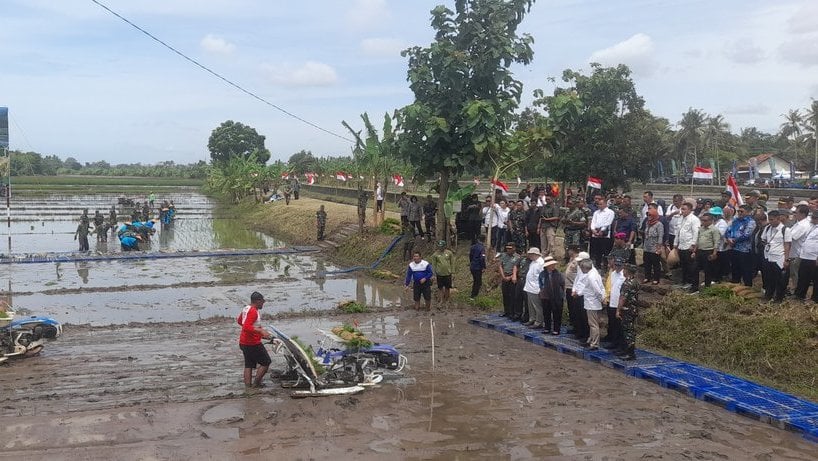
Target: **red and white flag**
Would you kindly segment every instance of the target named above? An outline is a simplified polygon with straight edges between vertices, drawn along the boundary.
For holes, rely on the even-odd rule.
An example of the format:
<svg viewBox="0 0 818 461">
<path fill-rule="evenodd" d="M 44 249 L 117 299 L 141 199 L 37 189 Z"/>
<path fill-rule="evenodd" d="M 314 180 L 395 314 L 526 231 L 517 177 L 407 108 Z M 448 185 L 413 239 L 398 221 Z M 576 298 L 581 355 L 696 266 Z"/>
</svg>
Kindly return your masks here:
<svg viewBox="0 0 818 461">
<path fill-rule="evenodd" d="M 726 190 L 731 192 L 732 196 L 728 202 L 734 206 L 740 206 L 744 204 L 743 198 L 739 191 L 738 187 L 732 175 L 727 177 Z"/>
<path fill-rule="evenodd" d="M 713 171 L 711 168 L 707 168 L 695 166 L 693 172 L 693 179 L 713 179 Z"/>
<path fill-rule="evenodd" d="M 336 172 L 335 176 L 337 180 L 344 181 L 344 182 L 347 181 L 348 177 L 346 173 L 342 172 Z"/>
<path fill-rule="evenodd" d="M 587 183 L 587 187 L 595 188 L 596 189 L 602 189 L 602 180 L 598 178 L 594 177 L 588 176 Z"/>
<path fill-rule="evenodd" d="M 508 185 L 496 178 L 493 178 L 491 182 L 494 186 L 495 190 L 499 189 L 507 193 L 509 189 Z"/>
<path fill-rule="evenodd" d="M 282 172 L 281 174 L 281 178 L 284 179 L 289 179 L 289 173 L 285 172 Z"/>
<path fill-rule="evenodd" d="M 404 181 L 403 177 L 399 174 L 393 174 L 392 178 L 395 185 L 399 187 L 404 187 Z"/>
<path fill-rule="evenodd" d="M 310 185 L 314 184 L 315 180 L 315 173 L 305 173 L 305 175 L 307 179 L 307 184 Z"/>
</svg>

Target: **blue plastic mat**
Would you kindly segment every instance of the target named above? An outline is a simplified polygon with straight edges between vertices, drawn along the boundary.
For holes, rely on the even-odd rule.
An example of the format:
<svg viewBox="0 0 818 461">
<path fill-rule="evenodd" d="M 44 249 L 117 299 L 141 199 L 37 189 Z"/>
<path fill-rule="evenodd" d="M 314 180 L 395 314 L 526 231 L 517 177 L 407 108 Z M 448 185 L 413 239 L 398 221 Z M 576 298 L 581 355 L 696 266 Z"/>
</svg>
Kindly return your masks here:
<svg viewBox="0 0 818 461">
<path fill-rule="evenodd" d="M 501 332 L 541 346 L 547 347 L 616 369 L 638 378 L 650 380 L 666 388 L 678 390 L 699 399 L 720 405 L 728 410 L 766 422 L 778 427 L 801 433 L 809 440 L 818 443 L 818 403 L 810 402 L 771 388 L 719 371 L 642 350 L 636 350 L 637 360 L 625 361 L 617 357 L 610 351 L 603 349 L 591 351 L 583 347 L 578 340 L 563 334 L 557 336 L 543 333 L 542 329 L 534 329 L 495 314 L 468 320 L 471 324 Z"/>
</svg>

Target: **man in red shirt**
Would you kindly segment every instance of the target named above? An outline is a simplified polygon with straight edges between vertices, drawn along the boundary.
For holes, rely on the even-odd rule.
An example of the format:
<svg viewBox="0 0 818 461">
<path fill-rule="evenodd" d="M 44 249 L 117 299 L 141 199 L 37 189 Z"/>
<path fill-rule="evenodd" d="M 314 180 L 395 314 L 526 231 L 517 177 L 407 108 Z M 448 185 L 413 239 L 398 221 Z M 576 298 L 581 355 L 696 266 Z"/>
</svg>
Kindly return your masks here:
<svg viewBox="0 0 818 461">
<path fill-rule="evenodd" d="M 242 327 L 239 342 L 244 358 L 245 364 L 243 378 L 246 387 L 263 387 L 262 379 L 268 370 L 271 360 L 269 355 L 261 340 L 265 338 L 270 338 L 271 334 L 259 325 L 260 316 L 258 311 L 262 309 L 265 301 L 264 297 L 259 292 L 252 292 L 250 305 L 244 307 L 237 320 Z M 252 378 L 253 370 L 258 366 L 254 383 Z"/>
</svg>

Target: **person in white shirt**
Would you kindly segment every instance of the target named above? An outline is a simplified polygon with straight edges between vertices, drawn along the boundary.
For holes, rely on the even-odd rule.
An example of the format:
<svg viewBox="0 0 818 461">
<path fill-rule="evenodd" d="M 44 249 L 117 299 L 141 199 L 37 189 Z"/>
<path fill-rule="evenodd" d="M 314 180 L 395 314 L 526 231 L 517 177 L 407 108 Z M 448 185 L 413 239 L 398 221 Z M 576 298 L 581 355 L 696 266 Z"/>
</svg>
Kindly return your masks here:
<svg viewBox="0 0 818 461">
<path fill-rule="evenodd" d="M 810 218 L 810 225 L 801 243 L 799 251 L 799 271 L 798 284 L 795 291 L 795 297 L 802 301 L 806 299 L 806 293 L 812 283 L 812 301 L 818 304 L 818 211 L 813 211 Z"/>
<path fill-rule="evenodd" d="M 384 198 L 383 193 L 383 188 L 380 182 L 377 182 L 376 187 L 376 212 L 384 212 L 383 203 Z"/>
<path fill-rule="evenodd" d="M 609 253 L 613 246 L 613 239 L 611 233 L 611 226 L 615 217 L 615 213 L 607 207 L 607 203 L 605 199 L 601 194 L 596 194 L 594 199 L 598 209 L 594 212 L 589 226 L 591 234 L 589 249 L 590 256 L 596 267 L 604 268 L 607 263 L 605 256 Z"/>
<path fill-rule="evenodd" d="M 539 281 L 539 277 L 544 267 L 544 260 L 539 249 L 535 247 L 530 247 L 527 253 L 527 256 L 531 262 L 526 276 L 523 290 L 526 294 L 526 296 L 530 310 L 529 321 L 526 325 L 536 328 L 542 328 L 544 320 L 542 305 L 539 295 L 540 290 Z"/>
<path fill-rule="evenodd" d="M 764 286 L 764 298 L 768 300 L 772 299 L 776 302 L 783 301 L 789 278 L 787 272 L 790 264 L 789 256 L 792 238 L 792 233 L 782 222 L 783 215 L 777 210 L 773 210 L 768 213 L 768 224 L 762 232 L 762 240 L 764 244 L 764 261 L 762 266 Z"/>
<path fill-rule="evenodd" d="M 652 203 L 656 203 L 654 200 L 654 195 L 652 191 L 645 191 L 643 194 L 643 204 L 640 215 L 641 217 L 639 229 L 643 229 L 646 220 L 648 216 L 648 205 Z M 661 205 L 657 205 L 658 215 L 663 217 L 664 211 Z"/>
<path fill-rule="evenodd" d="M 798 287 L 798 277 L 800 262 L 800 248 L 805 237 L 811 226 L 809 215 L 809 209 L 807 205 L 797 205 L 793 214 L 795 222 L 791 229 L 792 242 L 790 252 L 790 265 L 789 269 L 790 277 L 793 288 Z"/>
<path fill-rule="evenodd" d="M 681 222 L 681 206 L 684 200 L 682 194 L 675 194 L 672 199 L 672 203 L 665 211 L 665 216 L 668 221 L 668 246 L 673 247 L 678 228 Z"/>
<path fill-rule="evenodd" d="M 693 272 L 695 270 L 695 262 L 692 255 L 692 248 L 697 242 L 700 225 L 700 221 L 696 215 L 692 213 L 692 205 L 686 202 L 681 205 L 680 210 L 681 219 L 674 242 L 674 248 L 676 248 L 679 254 L 679 261 L 682 271 L 682 288 L 686 290 L 690 290 L 694 281 Z"/>
<path fill-rule="evenodd" d="M 492 229 L 493 234 L 496 234 L 496 238 L 491 238 L 494 242 L 496 252 L 498 255 L 508 240 L 507 230 L 508 226 L 508 219 L 510 208 L 508 208 L 506 200 L 500 200 L 499 204 L 495 204 L 495 216 L 492 221 L 493 228 Z"/>
<path fill-rule="evenodd" d="M 583 296 L 584 300 L 584 306 L 588 320 L 590 332 L 588 342 L 583 345 L 590 350 L 597 350 L 599 346 L 599 322 L 603 299 L 605 295 L 605 290 L 602 278 L 590 259 L 579 262 L 580 273 L 584 274 L 582 282 L 579 288 L 582 291 L 576 291 L 578 287 L 575 280 L 573 296 Z"/>
</svg>

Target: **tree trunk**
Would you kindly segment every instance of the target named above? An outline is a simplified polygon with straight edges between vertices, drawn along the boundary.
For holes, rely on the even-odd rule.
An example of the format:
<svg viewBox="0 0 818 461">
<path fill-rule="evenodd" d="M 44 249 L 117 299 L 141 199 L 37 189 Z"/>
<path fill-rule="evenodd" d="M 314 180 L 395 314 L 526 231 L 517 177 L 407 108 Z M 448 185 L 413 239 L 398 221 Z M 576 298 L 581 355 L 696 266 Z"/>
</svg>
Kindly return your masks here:
<svg viewBox="0 0 818 461">
<path fill-rule="evenodd" d="M 438 213 L 436 218 L 437 222 L 437 236 L 438 240 L 443 240 L 448 242 L 448 219 L 445 215 L 445 200 L 448 193 L 450 174 L 449 169 L 445 168 L 441 170 L 440 179 L 438 205 Z"/>
</svg>

